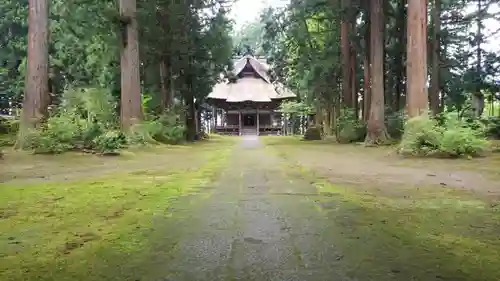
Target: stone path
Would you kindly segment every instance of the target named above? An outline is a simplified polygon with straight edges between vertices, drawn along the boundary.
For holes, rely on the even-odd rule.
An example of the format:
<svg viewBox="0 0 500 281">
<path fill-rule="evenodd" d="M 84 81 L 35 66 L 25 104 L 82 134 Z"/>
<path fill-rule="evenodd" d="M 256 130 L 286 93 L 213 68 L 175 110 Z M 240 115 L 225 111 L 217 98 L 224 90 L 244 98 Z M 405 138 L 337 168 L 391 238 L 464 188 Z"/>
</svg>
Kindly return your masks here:
<svg viewBox="0 0 500 281">
<path fill-rule="evenodd" d="M 317 280 L 352 280 L 342 274 L 338 267 L 343 256 L 336 248 L 333 239 L 328 237 L 328 219 L 320 214 L 309 198 L 317 196 L 315 188 L 305 181 L 288 179 L 284 174 L 279 159 L 266 153 L 256 136 L 245 136 L 238 147 L 234 150 L 230 164 L 217 183 L 212 187 L 211 196 L 194 207 L 178 204 L 176 213 L 190 219 L 180 220 L 176 226 L 179 242 L 171 253 L 171 260 L 165 265 L 166 279 L 171 281 L 222 280 L 270 281 L 275 280 Z"/>
</svg>

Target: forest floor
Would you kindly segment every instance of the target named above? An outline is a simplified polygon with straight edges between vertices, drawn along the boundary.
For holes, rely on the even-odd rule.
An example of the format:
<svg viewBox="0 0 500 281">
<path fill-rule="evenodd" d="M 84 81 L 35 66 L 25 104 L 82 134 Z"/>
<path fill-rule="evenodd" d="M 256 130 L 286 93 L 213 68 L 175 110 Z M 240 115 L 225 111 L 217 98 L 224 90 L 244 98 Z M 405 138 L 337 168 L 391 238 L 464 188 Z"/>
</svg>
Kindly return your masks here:
<svg viewBox="0 0 500 281">
<path fill-rule="evenodd" d="M 212 280 L 372 280 L 376 281 L 407 280 L 431 281 L 435 280 L 472 281 L 500 280 L 500 239 L 500 189 L 499 156 L 470 160 L 403 159 L 396 155 L 393 148 L 369 148 L 353 145 L 337 145 L 323 141 L 305 142 L 289 137 L 263 137 L 217 138 L 187 146 L 153 148 L 130 151 L 119 157 L 102 157 L 74 154 L 49 157 L 8 153 L 0 165 L 0 280 L 10 281 L 31 280 L 181 281 Z"/>
</svg>

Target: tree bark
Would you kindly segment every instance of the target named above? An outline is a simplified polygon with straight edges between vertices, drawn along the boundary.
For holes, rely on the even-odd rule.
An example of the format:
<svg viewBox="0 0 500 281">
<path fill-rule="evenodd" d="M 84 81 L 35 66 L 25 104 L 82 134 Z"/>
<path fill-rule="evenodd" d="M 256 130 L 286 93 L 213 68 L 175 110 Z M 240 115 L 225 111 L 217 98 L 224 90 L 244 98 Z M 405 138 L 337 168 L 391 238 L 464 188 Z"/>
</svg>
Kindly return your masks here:
<svg viewBox="0 0 500 281">
<path fill-rule="evenodd" d="M 370 72 L 369 54 L 366 54 L 363 59 L 364 71 L 363 69 L 364 75 L 364 80 L 363 101 L 363 119 L 364 121 L 368 121 L 369 117 L 371 98 L 371 86 L 370 79 L 371 81 Z"/>
<path fill-rule="evenodd" d="M 407 34 L 407 109 L 409 117 L 414 117 L 426 113 L 428 106 L 427 79 L 427 1 L 408 1 Z"/>
<path fill-rule="evenodd" d="M 170 60 L 163 59 L 160 63 L 160 84 L 161 106 L 163 111 L 164 111 L 169 108 L 173 105 L 173 96 L 171 88 L 171 70 L 169 62 L 168 61 Z"/>
<path fill-rule="evenodd" d="M 476 86 L 476 90 L 474 94 L 473 92 L 472 99 L 472 108 L 474 111 L 474 117 L 480 117 L 483 113 L 485 104 L 484 101 L 484 96 L 481 90 L 481 86 L 482 78 L 481 74 L 482 70 L 482 51 L 481 47 L 482 37 L 482 18 L 483 16 L 481 11 L 483 11 L 482 0 L 477 0 L 477 13 L 478 11 L 477 20 L 477 26 L 476 39 L 477 43 L 476 50 L 476 55 L 477 59 L 476 66 L 476 80 L 475 82 Z"/>
<path fill-rule="evenodd" d="M 384 81 L 384 75 L 383 71 L 384 65 L 384 21 L 383 0 L 371 0 L 370 11 L 370 45 L 371 73 L 371 100 L 370 111 L 367 127 L 367 135 L 365 141 L 366 144 L 371 145 L 383 144 L 387 142 L 389 138 L 385 124 Z"/>
<path fill-rule="evenodd" d="M 440 103 L 440 74 L 441 70 L 440 67 L 441 63 L 440 52 L 441 45 L 440 42 L 441 20 L 440 21 L 441 9 L 441 0 L 434 0 L 434 5 L 432 13 L 433 29 L 433 37 L 432 46 L 433 50 L 432 55 L 432 71 L 430 91 L 430 106 L 431 110 L 434 114 L 438 114 L 441 110 Z"/>
<path fill-rule="evenodd" d="M 349 35 L 351 31 L 351 26 L 349 13 L 347 12 L 350 7 L 350 0 L 342 0 L 342 12 L 341 35 L 341 42 L 342 64 L 342 82 L 343 104 L 348 107 L 352 108 L 353 106 L 352 84 L 351 81 L 352 80 L 351 73 L 351 47 Z"/>
<path fill-rule="evenodd" d="M 404 90 L 405 68 L 404 64 L 406 52 L 405 51 L 406 25 L 406 0 L 400 0 L 398 3 L 396 25 L 398 29 L 397 53 L 399 53 L 395 59 L 395 94 L 392 106 L 394 112 L 398 112 L 403 104 L 401 100 L 405 95 Z"/>
<path fill-rule="evenodd" d="M 122 40 L 123 46 L 121 52 L 121 121 L 122 127 L 126 132 L 133 125 L 142 119 L 142 111 L 140 85 L 140 77 L 139 68 L 140 64 L 139 55 L 138 29 L 137 18 L 137 9 L 136 0 L 120 0 L 120 15 L 122 20 L 122 24 L 125 29 Z"/>
<path fill-rule="evenodd" d="M 16 148 L 23 148 L 25 137 L 29 130 L 35 128 L 46 116 L 49 103 L 49 96 L 48 81 L 49 77 L 48 68 L 49 53 L 48 52 L 49 30 L 49 7 L 48 0 L 29 0 L 28 7 L 28 36 L 27 59 L 27 70 L 25 80 L 25 91 L 23 99 L 23 107 L 20 128 Z"/>
<path fill-rule="evenodd" d="M 365 19 L 366 23 L 366 27 L 364 37 L 364 47 L 365 51 L 363 55 L 363 78 L 364 82 L 363 89 L 363 104 L 362 117 L 363 121 L 367 122 L 369 118 L 370 107 L 371 101 L 371 76 L 370 53 L 370 16 L 366 14 Z M 366 2 L 367 6 L 366 9 L 369 13 L 369 2 Z"/>
<path fill-rule="evenodd" d="M 350 68 L 351 74 L 350 72 L 351 91 L 353 110 L 354 108 L 356 118 L 359 118 L 359 102 L 358 91 L 359 87 L 357 87 L 356 70 L 356 52 L 355 54 L 354 49 L 351 45 L 350 58 Z"/>
</svg>

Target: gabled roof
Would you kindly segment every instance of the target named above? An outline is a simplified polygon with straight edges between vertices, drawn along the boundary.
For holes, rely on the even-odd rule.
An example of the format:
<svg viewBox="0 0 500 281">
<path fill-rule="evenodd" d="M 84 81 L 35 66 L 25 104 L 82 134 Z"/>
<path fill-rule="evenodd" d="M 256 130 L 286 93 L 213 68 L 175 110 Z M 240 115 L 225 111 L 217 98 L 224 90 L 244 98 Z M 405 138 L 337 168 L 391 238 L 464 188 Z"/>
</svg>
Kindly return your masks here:
<svg viewBox="0 0 500 281">
<path fill-rule="evenodd" d="M 212 91 L 208 96 L 207 99 L 212 99 L 223 100 L 229 103 L 246 102 L 244 101 L 257 102 L 270 102 L 274 100 L 293 98 L 297 96 L 280 84 L 272 84 L 268 74 L 269 66 L 261 60 L 260 61 L 254 57 L 247 55 L 240 59 L 234 61 L 234 73 L 236 76 L 240 74 L 248 63 L 260 77 L 244 77 L 237 79 L 235 83 L 227 83 L 225 82 L 215 85 Z"/>
<path fill-rule="evenodd" d="M 250 55 L 247 55 L 236 61 L 234 61 L 234 65 L 233 66 L 234 72 L 232 72 L 236 75 L 239 75 L 248 63 L 250 64 L 252 68 L 256 71 L 258 75 L 262 77 L 266 82 L 270 83 L 270 79 L 268 73 L 267 73 L 269 70 L 269 66 L 263 60 L 259 60 L 254 57 Z"/>
<path fill-rule="evenodd" d="M 223 100 L 230 103 L 249 101 L 254 102 L 270 102 L 273 100 L 287 99 L 296 97 L 296 95 L 282 85 L 280 84 L 274 84 L 268 83 L 259 78 L 251 77 L 246 77 L 237 80 L 236 83 L 220 83 L 215 85 L 212 91 L 207 98 L 210 99 L 214 99 Z"/>
</svg>

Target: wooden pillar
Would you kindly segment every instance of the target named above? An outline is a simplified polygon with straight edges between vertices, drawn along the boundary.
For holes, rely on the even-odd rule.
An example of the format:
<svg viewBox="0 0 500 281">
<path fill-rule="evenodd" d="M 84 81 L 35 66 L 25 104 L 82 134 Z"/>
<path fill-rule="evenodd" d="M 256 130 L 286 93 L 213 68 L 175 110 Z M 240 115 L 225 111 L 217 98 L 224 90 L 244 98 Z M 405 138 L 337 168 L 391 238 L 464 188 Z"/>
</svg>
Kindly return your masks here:
<svg viewBox="0 0 500 281">
<path fill-rule="evenodd" d="M 215 128 L 217 125 L 217 111 L 215 107 L 212 110 L 212 124 L 211 128 L 212 127 L 210 131 L 211 133 L 215 132 Z"/>
<path fill-rule="evenodd" d="M 241 137 L 242 133 L 242 116 L 241 111 L 238 112 L 239 118 L 239 134 Z"/>
<path fill-rule="evenodd" d="M 257 132 L 256 132 L 258 136 L 260 133 L 260 119 L 259 108 L 257 108 L 256 115 L 257 115 L 256 118 Z"/>
</svg>

